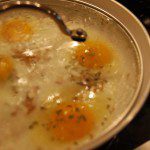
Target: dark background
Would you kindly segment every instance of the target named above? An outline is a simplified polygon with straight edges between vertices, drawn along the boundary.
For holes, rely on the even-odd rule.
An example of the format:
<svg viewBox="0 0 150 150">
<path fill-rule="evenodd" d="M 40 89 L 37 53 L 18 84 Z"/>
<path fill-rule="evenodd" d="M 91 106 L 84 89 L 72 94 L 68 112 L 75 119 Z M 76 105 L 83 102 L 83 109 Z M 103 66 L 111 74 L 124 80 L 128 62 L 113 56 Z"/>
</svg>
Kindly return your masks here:
<svg viewBox="0 0 150 150">
<path fill-rule="evenodd" d="M 149 140 L 150 140 L 150 97 L 149 95 L 145 104 L 141 110 L 132 122 L 123 130 L 117 135 L 108 142 L 101 147 L 100 147 L 95 150 L 132 150 Z M 121 3 L 129 9 L 139 18 L 146 28 L 150 35 L 150 0 L 119 0 L 117 1 Z"/>
</svg>

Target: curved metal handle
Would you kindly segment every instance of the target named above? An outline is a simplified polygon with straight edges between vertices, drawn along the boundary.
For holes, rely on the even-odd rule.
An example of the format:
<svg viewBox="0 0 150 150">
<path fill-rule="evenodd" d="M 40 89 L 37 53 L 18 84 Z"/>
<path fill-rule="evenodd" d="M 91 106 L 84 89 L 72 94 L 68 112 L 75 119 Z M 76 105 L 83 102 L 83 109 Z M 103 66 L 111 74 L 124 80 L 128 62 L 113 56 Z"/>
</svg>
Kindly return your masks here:
<svg viewBox="0 0 150 150">
<path fill-rule="evenodd" d="M 67 27 L 59 14 L 49 7 L 45 5 L 35 2 L 27 1 L 7 1 L 4 5 L 4 2 L 0 7 L 0 12 L 2 12 L 8 10 L 12 8 L 19 7 L 30 7 L 38 9 L 50 15 L 58 25 L 61 31 L 65 34 L 69 36 L 74 40 L 80 42 L 84 42 L 87 38 L 87 33 L 82 29 L 71 30 Z"/>
</svg>

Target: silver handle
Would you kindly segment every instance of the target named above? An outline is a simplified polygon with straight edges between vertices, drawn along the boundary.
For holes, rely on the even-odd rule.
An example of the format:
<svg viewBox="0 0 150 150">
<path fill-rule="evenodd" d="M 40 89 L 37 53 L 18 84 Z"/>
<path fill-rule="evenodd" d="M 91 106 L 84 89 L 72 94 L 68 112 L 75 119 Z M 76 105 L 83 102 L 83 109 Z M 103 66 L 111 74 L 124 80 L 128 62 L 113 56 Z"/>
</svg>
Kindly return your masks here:
<svg viewBox="0 0 150 150">
<path fill-rule="evenodd" d="M 87 33 L 82 29 L 71 30 L 67 27 L 59 14 L 49 7 L 45 5 L 35 2 L 27 1 L 6 1 L 6 3 L 2 3 L 0 6 L 0 12 L 3 12 L 10 9 L 17 7 L 29 7 L 38 9 L 50 15 L 58 25 L 61 31 L 65 34 L 71 37 L 71 39 L 72 39 L 79 42 L 84 42 L 87 38 Z"/>
</svg>

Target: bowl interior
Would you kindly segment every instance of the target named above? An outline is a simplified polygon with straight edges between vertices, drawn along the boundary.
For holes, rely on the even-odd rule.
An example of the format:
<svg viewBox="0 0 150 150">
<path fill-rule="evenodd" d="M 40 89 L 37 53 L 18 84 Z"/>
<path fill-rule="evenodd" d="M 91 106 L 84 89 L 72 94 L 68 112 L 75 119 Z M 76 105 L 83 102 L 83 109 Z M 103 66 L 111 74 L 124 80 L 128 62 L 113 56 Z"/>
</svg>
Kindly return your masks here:
<svg viewBox="0 0 150 150">
<path fill-rule="evenodd" d="M 134 40 L 130 34 L 121 24 L 118 20 L 113 17 L 102 10 L 96 8 L 91 6 L 85 5 L 81 3 L 68 0 L 62 0 L 64 1 L 58 0 L 46 0 L 43 2 L 42 0 L 38 0 L 39 3 L 48 5 L 61 15 L 64 21 L 70 29 L 83 28 L 88 34 L 88 40 L 97 41 L 103 41 L 107 43 L 111 46 L 114 51 L 117 61 L 112 64 L 112 70 L 104 69 L 105 76 L 108 80 L 108 82 L 104 88 L 104 92 L 107 98 L 113 103 L 113 107 L 111 109 L 111 114 L 105 125 L 103 129 L 99 128 L 99 124 L 95 125 L 97 126 L 95 132 L 96 135 L 93 140 L 94 140 L 103 136 L 111 129 L 118 124 L 118 123 L 130 109 L 136 99 L 138 93 L 141 85 L 142 77 L 142 62 L 140 53 L 138 48 Z M 64 40 L 58 38 L 54 46 L 63 51 L 66 49 L 70 49 L 70 45 L 63 43 L 68 43 L 71 41 L 66 38 Z M 88 144 L 86 143 L 90 141 L 85 141 L 84 144 Z"/>
<path fill-rule="evenodd" d="M 113 71 L 114 71 L 112 75 L 108 73 L 108 77 L 110 77 L 113 83 L 106 85 L 110 97 L 112 96 L 115 102 L 115 111 L 113 111 L 111 118 L 105 127 L 105 130 L 97 135 L 98 137 L 101 136 L 109 130 L 112 126 L 117 124 L 119 119 L 121 119 L 126 112 L 127 112 L 129 108 L 134 102 L 137 96 L 137 94 L 141 85 L 142 75 L 142 62 L 140 53 L 138 48 L 134 40 L 130 34 L 119 21 L 112 16 L 103 11 L 104 10 L 97 9 L 91 6 L 85 5 L 81 3 L 70 1 L 59 1 L 59 5 L 54 1 L 45 1 L 45 3 L 58 12 L 63 18 L 65 22 L 71 29 L 78 28 L 82 28 L 86 30 L 88 34 L 89 39 L 97 41 L 106 41 L 111 44 L 113 48 L 118 54 L 120 58 L 120 62 Z M 115 85 L 115 88 L 112 86 Z"/>
</svg>

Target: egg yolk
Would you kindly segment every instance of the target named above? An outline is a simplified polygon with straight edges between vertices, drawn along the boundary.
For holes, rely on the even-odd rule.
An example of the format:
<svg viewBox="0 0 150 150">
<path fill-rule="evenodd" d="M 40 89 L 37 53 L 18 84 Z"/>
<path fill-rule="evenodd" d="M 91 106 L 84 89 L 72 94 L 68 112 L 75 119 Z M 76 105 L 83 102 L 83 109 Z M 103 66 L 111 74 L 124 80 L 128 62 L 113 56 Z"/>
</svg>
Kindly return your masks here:
<svg viewBox="0 0 150 150">
<path fill-rule="evenodd" d="M 22 19 L 18 19 L 16 18 L 4 23 L 2 26 L 1 33 L 3 39 L 8 42 L 20 42 L 28 40 L 31 36 L 33 32 L 31 27 L 26 21 Z"/>
<path fill-rule="evenodd" d="M 90 133 L 94 126 L 94 119 L 92 111 L 87 105 L 80 103 L 71 102 L 69 103 L 63 103 L 57 106 L 53 111 L 50 117 L 51 118 L 51 122 L 52 132 L 55 138 L 64 141 L 72 141 L 77 140 L 82 138 L 86 135 Z"/>
<path fill-rule="evenodd" d="M 97 42 L 87 42 L 79 44 L 76 48 L 76 58 L 79 63 L 83 66 L 88 68 L 95 69 L 100 68 L 110 63 L 111 63 L 112 59 L 112 55 L 111 51 L 109 47 L 103 43 Z"/>
<path fill-rule="evenodd" d="M 4 80 L 8 79 L 11 74 L 13 70 L 13 64 L 11 58 L 10 58 L 6 56 L 0 56 L 0 80 Z"/>
</svg>

